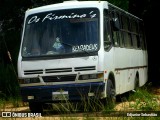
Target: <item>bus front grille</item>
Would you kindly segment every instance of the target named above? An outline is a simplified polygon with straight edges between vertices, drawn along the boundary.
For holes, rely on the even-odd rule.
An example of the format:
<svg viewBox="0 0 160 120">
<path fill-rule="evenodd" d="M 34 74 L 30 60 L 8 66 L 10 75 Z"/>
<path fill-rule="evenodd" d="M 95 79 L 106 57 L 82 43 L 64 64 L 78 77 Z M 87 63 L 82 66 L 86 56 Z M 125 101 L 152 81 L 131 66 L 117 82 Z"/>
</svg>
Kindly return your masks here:
<svg viewBox="0 0 160 120">
<path fill-rule="evenodd" d="M 87 66 L 83 67 L 75 67 L 75 71 L 85 71 L 96 70 L 96 66 Z"/>
<path fill-rule="evenodd" d="M 43 74 L 43 70 L 41 69 L 37 70 L 24 70 L 24 75 L 37 74 Z"/>
<path fill-rule="evenodd" d="M 62 82 L 75 81 L 76 77 L 76 75 L 68 75 L 64 76 L 61 75 L 57 76 L 44 76 L 42 77 L 44 82 Z"/>
<path fill-rule="evenodd" d="M 58 73 L 61 72 L 59 73 L 66 72 L 72 72 L 72 68 L 57 68 L 53 69 L 46 69 L 45 72 L 48 73 Z"/>
</svg>

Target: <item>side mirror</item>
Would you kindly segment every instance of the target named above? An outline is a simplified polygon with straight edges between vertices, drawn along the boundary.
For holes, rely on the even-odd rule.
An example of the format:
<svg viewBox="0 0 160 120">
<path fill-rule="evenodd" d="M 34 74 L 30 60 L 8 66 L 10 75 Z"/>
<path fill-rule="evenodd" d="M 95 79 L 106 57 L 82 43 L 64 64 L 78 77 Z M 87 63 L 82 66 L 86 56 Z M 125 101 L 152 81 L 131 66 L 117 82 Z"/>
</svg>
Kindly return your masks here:
<svg viewBox="0 0 160 120">
<path fill-rule="evenodd" d="M 119 20 L 118 18 L 113 18 L 112 21 L 113 30 L 116 31 L 118 31 L 120 29 L 120 25 Z"/>
</svg>

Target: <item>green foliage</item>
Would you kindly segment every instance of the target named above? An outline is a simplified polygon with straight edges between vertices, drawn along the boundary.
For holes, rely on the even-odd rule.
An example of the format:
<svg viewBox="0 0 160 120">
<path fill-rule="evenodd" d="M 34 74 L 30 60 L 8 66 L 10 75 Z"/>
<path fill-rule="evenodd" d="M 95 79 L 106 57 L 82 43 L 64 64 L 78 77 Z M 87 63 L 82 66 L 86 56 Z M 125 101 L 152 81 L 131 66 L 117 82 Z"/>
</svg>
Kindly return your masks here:
<svg viewBox="0 0 160 120">
<path fill-rule="evenodd" d="M 134 103 L 129 105 L 131 106 L 130 107 L 134 108 L 135 110 L 150 111 L 155 110 L 153 111 L 159 110 L 160 105 L 159 107 L 158 102 L 158 98 L 148 91 L 147 87 L 145 87 L 141 88 L 137 89 L 137 90 L 134 94 L 130 95 L 129 100 L 130 101 L 134 101 Z"/>
</svg>

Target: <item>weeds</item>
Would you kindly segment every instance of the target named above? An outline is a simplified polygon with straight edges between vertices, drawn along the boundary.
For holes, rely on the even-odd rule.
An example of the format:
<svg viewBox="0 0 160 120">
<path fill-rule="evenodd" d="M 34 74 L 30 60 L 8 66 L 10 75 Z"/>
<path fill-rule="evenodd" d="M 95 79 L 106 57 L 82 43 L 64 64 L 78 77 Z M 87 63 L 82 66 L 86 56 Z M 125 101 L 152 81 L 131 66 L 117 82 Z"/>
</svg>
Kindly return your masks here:
<svg viewBox="0 0 160 120">
<path fill-rule="evenodd" d="M 0 109 L 1 109 L 5 109 L 6 105 L 6 101 L 4 99 L 0 99 Z M 0 111 L 1 111 L 2 110 L 0 110 Z"/>
<path fill-rule="evenodd" d="M 24 105 L 20 97 L 14 97 L 16 98 L 8 97 L 7 100 L 0 98 L 0 111 L 3 110 L 5 110 L 7 108 L 16 108 L 24 106 Z"/>
<path fill-rule="evenodd" d="M 145 85 L 144 87 L 137 89 L 135 93 L 130 95 L 129 97 L 129 101 L 134 101 L 134 103 L 130 104 L 130 108 L 131 107 L 135 110 L 150 111 L 155 111 L 160 110 L 159 108 L 160 106 L 158 104 L 158 98 L 148 91 L 148 89 Z"/>
</svg>

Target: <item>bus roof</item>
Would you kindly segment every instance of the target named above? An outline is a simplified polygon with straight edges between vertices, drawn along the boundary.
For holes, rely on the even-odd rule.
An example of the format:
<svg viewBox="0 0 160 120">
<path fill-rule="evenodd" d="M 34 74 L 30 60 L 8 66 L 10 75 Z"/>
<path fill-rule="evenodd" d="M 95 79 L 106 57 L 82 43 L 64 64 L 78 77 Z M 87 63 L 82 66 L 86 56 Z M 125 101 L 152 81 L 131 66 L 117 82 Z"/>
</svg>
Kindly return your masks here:
<svg viewBox="0 0 160 120">
<path fill-rule="evenodd" d="M 26 15 L 34 14 L 35 13 L 42 12 L 50 10 L 58 10 L 62 9 L 60 10 L 68 9 L 79 8 L 94 7 L 99 7 L 99 8 L 104 6 L 104 5 L 108 6 L 109 5 L 117 9 L 122 12 L 131 16 L 137 19 L 141 20 L 143 20 L 126 11 L 106 1 L 82 1 L 72 0 L 70 1 L 64 1 L 63 3 L 59 3 L 48 5 L 42 6 L 35 8 L 29 9 L 26 11 Z"/>
<path fill-rule="evenodd" d="M 104 3 L 107 4 L 109 3 L 105 1 L 99 1 L 101 2 L 97 1 L 64 1 L 63 3 L 59 3 L 48 5 L 43 6 L 35 8 L 29 9 L 25 12 L 28 14 L 33 14 L 38 12 L 42 12 L 50 10 L 61 10 L 59 9 L 63 10 L 66 9 L 79 8 L 94 7 L 99 7 L 103 5 Z"/>
<path fill-rule="evenodd" d="M 141 20 L 143 20 L 138 17 L 122 9 L 110 3 L 107 4 L 117 9 L 122 12 L 131 16 L 137 19 Z"/>
</svg>

